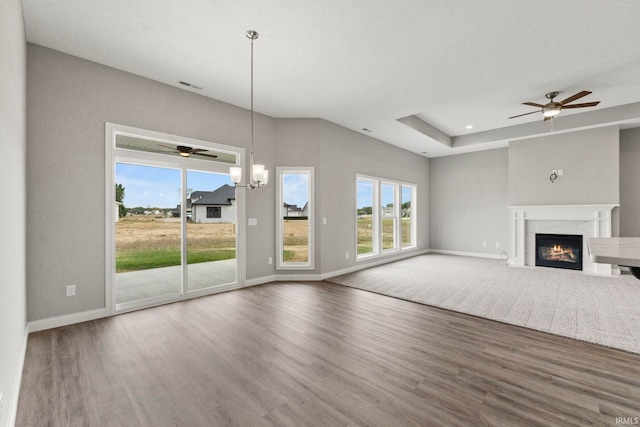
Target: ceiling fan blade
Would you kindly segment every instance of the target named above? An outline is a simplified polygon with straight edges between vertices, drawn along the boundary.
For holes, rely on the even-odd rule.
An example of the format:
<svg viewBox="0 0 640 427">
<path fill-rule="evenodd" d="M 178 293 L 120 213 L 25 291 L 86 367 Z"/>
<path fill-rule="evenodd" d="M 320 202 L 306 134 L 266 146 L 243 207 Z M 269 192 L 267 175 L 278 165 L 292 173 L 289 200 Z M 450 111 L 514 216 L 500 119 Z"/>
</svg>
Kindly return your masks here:
<svg viewBox="0 0 640 427">
<path fill-rule="evenodd" d="M 584 103 L 578 104 L 566 105 L 562 106 L 562 109 L 576 108 L 591 107 L 598 105 L 600 102 L 601 101 L 597 101 L 595 102 Z"/>
<path fill-rule="evenodd" d="M 201 149 L 195 148 L 196 149 L 191 149 L 190 152 L 194 154 L 202 152 L 206 152 L 209 151 L 205 149 Z"/>
<path fill-rule="evenodd" d="M 203 156 L 212 158 L 216 158 L 219 156 L 210 154 L 205 154 L 200 152 L 196 152 L 196 150 L 195 150 L 191 152 L 192 155 Z M 208 151 L 206 150 L 201 150 L 204 151 Z M 198 151 L 200 151 L 199 149 Z"/>
<path fill-rule="evenodd" d="M 523 116 L 532 114 L 541 112 L 539 111 L 535 111 L 527 113 L 526 113 L 510 117 L 507 119 L 511 119 Z"/>
<path fill-rule="evenodd" d="M 582 91 L 558 103 L 565 107 L 565 104 L 572 102 L 578 99 L 588 95 L 592 93 L 593 92 L 587 91 Z"/>
<path fill-rule="evenodd" d="M 170 149 L 175 151 L 177 147 L 169 145 L 160 143 L 157 143 L 157 145 Z"/>
<path fill-rule="evenodd" d="M 544 108 L 544 105 L 538 104 L 539 103 L 528 102 L 524 102 L 523 105 L 526 105 L 540 108 Z"/>
</svg>

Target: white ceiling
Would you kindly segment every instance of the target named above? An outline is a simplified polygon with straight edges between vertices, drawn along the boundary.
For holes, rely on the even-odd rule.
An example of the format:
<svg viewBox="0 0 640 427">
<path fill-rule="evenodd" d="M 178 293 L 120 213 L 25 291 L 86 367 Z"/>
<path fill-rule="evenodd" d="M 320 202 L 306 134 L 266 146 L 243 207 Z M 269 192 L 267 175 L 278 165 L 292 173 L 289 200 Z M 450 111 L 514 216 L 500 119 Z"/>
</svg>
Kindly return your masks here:
<svg viewBox="0 0 640 427">
<path fill-rule="evenodd" d="M 274 117 L 309 117 L 322 118 L 405 149 L 431 157 L 500 146 L 508 140 L 549 132 L 549 122 L 543 123 L 540 113 L 510 120 L 506 118 L 534 110 L 521 102 L 546 103 L 545 92 L 559 91 L 558 101 L 585 89 L 594 93 L 577 102 L 602 101 L 598 107 L 562 112 L 554 122 L 557 131 L 619 123 L 627 127 L 640 125 L 640 0 L 547 0 L 525 1 L 503 0 L 157 0 L 22 0 L 28 41 L 181 88 L 180 80 L 204 88 L 187 90 L 245 108 L 249 108 L 250 44 L 244 31 L 255 28 L 261 35 L 255 43 L 255 111 Z M 411 127 L 397 120 L 410 116 Z"/>
</svg>

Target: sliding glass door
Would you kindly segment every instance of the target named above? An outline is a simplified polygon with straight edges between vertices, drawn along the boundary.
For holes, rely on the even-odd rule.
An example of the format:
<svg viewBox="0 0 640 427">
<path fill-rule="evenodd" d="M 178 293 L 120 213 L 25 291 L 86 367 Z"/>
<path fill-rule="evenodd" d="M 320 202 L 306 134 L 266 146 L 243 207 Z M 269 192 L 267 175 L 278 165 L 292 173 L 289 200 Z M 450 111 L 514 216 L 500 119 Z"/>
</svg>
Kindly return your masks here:
<svg viewBox="0 0 640 427">
<path fill-rule="evenodd" d="M 187 291 L 195 291 L 235 282 L 237 269 L 236 254 L 236 205 L 235 188 L 226 174 L 187 170 L 187 205 L 190 210 L 186 227 L 187 277 Z"/>
<path fill-rule="evenodd" d="M 116 187 L 122 195 L 116 203 L 118 211 L 115 223 L 115 290 L 116 304 L 121 305 L 143 300 L 181 296 L 182 275 L 181 247 L 182 235 L 180 219 L 169 215 L 168 200 L 179 200 L 181 188 L 181 171 L 177 169 L 125 163 L 115 163 L 115 177 Z"/>
<path fill-rule="evenodd" d="M 107 161 L 111 162 L 107 169 L 107 299 L 113 313 L 128 311 L 238 287 L 242 280 L 243 248 L 238 246 L 244 231 L 239 228 L 238 219 L 243 217 L 244 199 L 237 197 L 236 188 L 229 179 L 229 165 L 241 165 L 243 150 L 206 142 L 179 138 L 110 124 L 107 131 Z"/>
</svg>

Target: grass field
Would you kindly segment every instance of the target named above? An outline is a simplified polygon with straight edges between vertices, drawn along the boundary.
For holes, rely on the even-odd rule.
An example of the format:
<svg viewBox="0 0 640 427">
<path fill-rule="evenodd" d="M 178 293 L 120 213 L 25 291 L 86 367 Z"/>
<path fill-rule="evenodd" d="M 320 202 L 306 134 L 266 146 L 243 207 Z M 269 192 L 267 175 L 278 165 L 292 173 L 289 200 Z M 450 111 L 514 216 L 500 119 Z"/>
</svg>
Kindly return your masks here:
<svg viewBox="0 0 640 427">
<path fill-rule="evenodd" d="M 358 254 L 365 254 L 373 252 L 372 229 L 372 215 L 360 215 L 357 221 L 357 246 Z M 394 244 L 393 239 L 394 219 L 382 219 L 382 250 L 393 248 Z M 402 246 L 409 246 L 411 242 L 410 232 L 411 218 L 402 218 Z"/>
<path fill-rule="evenodd" d="M 181 265 L 181 226 L 178 219 L 156 218 L 152 216 L 135 215 L 122 218 L 116 225 L 116 272 L 134 271 L 171 266 Z M 190 264 L 236 258 L 234 225 L 229 223 L 198 224 L 187 223 L 187 262 Z"/>
<path fill-rule="evenodd" d="M 283 262 L 308 262 L 309 258 L 308 243 L 308 220 L 285 220 L 283 224 Z"/>
<path fill-rule="evenodd" d="M 151 215 L 135 215 L 122 218 L 116 224 L 116 273 L 181 265 L 181 225 L 179 219 L 165 218 L 156 218 Z M 229 259 L 234 259 L 236 255 L 235 229 L 232 223 L 187 223 L 187 263 L 191 264 Z M 283 258 L 285 262 L 305 262 L 309 261 L 308 238 L 308 220 L 286 220 L 283 225 Z M 357 222 L 358 232 L 358 254 L 372 253 L 372 244 L 371 217 L 366 215 L 359 218 Z M 393 248 L 393 219 L 383 219 L 383 249 Z M 403 247 L 410 243 L 409 231 L 410 218 L 403 218 L 402 235 Z"/>
</svg>

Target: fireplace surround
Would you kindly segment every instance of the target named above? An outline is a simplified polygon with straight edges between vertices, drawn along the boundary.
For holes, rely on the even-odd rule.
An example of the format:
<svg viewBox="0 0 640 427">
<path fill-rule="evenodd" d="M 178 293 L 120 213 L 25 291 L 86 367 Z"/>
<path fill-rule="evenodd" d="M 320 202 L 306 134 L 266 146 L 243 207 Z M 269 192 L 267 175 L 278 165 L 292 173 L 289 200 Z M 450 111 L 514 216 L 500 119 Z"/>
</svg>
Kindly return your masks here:
<svg viewBox="0 0 640 427">
<path fill-rule="evenodd" d="M 599 204 L 597 205 L 543 205 L 509 206 L 511 213 L 511 243 L 508 255 L 508 262 L 510 266 L 523 267 L 536 267 L 535 256 L 535 234 L 562 234 L 581 235 L 583 239 L 582 254 L 588 254 L 587 240 L 592 237 L 611 237 L 612 227 L 612 213 L 617 204 Z M 587 274 L 610 275 L 619 274 L 618 270 L 612 269 L 611 264 L 596 263 L 591 261 L 588 256 L 583 256 L 582 263 L 582 273 Z"/>
</svg>

